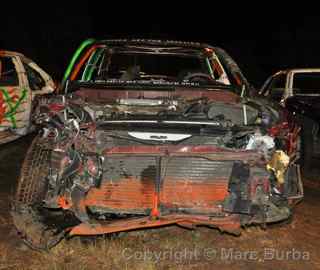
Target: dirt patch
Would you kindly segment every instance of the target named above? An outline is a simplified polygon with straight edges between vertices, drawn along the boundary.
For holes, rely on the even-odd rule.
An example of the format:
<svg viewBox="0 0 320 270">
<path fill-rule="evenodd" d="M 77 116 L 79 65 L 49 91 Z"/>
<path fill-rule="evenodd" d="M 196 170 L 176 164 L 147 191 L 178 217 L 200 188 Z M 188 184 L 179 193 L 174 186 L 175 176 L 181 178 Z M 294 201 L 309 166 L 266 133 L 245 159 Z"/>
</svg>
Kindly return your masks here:
<svg viewBox="0 0 320 270">
<path fill-rule="evenodd" d="M 23 157 L 32 138 L 28 137 L 0 148 L 0 156 L 2 161 L 0 168 L 0 269 L 120 269 L 211 269 L 215 268 L 228 269 L 320 269 L 320 189 L 314 189 L 306 188 L 304 201 L 296 207 L 293 221 L 289 224 L 273 225 L 264 230 L 257 227 L 251 227 L 243 230 L 241 236 L 237 237 L 221 233 L 215 229 L 203 228 L 192 231 L 173 226 L 169 227 L 119 234 L 104 238 L 74 238 L 63 241 L 49 252 L 35 252 L 22 245 L 14 230 L 8 213 L 10 193 L 15 186 L 18 173 Z M 314 173 L 312 180 L 320 179 L 319 173 Z"/>
<path fill-rule="evenodd" d="M 319 196 L 319 192 L 307 191 L 307 199 L 297 207 L 295 217 L 292 223 L 278 227 L 273 226 L 264 231 L 257 227 L 246 228 L 240 237 L 222 234 L 215 230 L 203 228 L 193 231 L 172 227 L 125 233 L 113 237 L 103 238 L 87 239 L 88 243 L 84 243 L 78 238 L 73 238 L 62 242 L 48 253 L 40 253 L 27 249 L 21 250 L 19 245 L 13 246 L 0 241 L 0 269 L 7 267 L 14 269 L 211 269 L 215 266 L 224 269 L 320 269 L 320 239 L 319 228 L 320 218 L 315 215 L 319 210 L 319 203 L 315 204 L 315 200 Z"/>
</svg>

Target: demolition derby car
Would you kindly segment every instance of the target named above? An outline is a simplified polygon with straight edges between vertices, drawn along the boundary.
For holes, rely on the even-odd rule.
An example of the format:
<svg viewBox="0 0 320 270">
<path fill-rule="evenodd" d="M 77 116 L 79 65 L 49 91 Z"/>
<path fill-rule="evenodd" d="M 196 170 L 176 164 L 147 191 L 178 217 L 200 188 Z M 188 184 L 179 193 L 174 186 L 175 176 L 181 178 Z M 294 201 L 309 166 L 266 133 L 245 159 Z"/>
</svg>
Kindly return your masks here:
<svg viewBox="0 0 320 270">
<path fill-rule="evenodd" d="M 19 53 L 0 50 L 0 144 L 6 143 L 22 136 L 33 130 L 33 126 L 31 120 L 34 108 L 36 107 L 36 101 L 39 96 L 53 92 L 55 88 L 54 82 L 50 76 L 31 60 Z"/>
<path fill-rule="evenodd" d="M 98 235 L 175 224 L 188 228 L 193 228 L 200 225 L 218 228 L 222 231 L 239 234 L 241 227 L 253 224 L 263 225 L 288 219 L 291 215 L 293 205 L 303 197 L 299 166 L 295 163 L 299 157 L 298 145 L 299 127 L 293 122 L 287 112 L 270 106 L 266 100 L 251 98 L 251 87 L 236 64 L 224 50 L 201 43 L 150 40 L 86 40 L 76 51 L 66 72 L 62 84 L 64 94 L 40 100 L 36 120 L 44 129 L 34 140 L 25 158 L 15 197 L 12 213 L 14 224 L 24 240 L 35 248 L 49 248 L 65 236 L 82 235 Z"/>
</svg>

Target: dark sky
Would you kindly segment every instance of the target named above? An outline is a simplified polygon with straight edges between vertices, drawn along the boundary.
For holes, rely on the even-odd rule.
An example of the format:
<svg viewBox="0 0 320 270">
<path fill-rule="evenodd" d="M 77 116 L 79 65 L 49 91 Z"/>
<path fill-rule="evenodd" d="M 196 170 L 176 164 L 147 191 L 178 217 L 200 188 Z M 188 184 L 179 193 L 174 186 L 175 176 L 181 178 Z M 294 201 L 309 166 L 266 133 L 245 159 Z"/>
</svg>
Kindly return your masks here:
<svg viewBox="0 0 320 270">
<path fill-rule="evenodd" d="M 64 2 L 41 2 L 28 3 L 22 6 L 15 4 L 5 12 L 1 7 L 1 25 L 0 48 L 19 51 L 30 57 L 55 77 L 59 81 L 73 52 L 82 40 L 90 37 L 97 38 L 140 37 L 153 38 L 176 39 L 205 42 L 226 49 L 237 62 L 246 76 L 258 88 L 268 76 L 279 69 L 294 67 L 320 67 L 320 15 L 310 15 L 301 10 L 290 10 L 276 6 L 269 2 L 260 2 L 254 7 L 235 6 L 231 0 L 223 5 L 211 4 L 200 1 L 166 2 L 147 1 L 140 5 L 132 2 L 119 1 L 117 6 L 106 1 L 82 1 L 74 2 L 65 0 Z"/>
</svg>

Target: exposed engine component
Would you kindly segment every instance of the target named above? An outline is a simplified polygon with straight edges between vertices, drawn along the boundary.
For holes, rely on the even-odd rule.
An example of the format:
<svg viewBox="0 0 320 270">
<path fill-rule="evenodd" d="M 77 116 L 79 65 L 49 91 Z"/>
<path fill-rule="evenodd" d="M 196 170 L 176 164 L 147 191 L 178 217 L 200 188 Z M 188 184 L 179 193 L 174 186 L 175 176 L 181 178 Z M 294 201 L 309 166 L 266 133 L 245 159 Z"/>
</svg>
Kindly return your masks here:
<svg viewBox="0 0 320 270">
<path fill-rule="evenodd" d="M 170 110 L 172 107 L 176 107 L 178 105 L 178 101 L 174 100 L 155 99 L 149 99 L 143 98 L 136 99 L 132 98 L 129 98 L 125 99 L 121 99 L 117 100 L 117 104 L 121 105 L 134 106 L 168 106 Z"/>
<path fill-rule="evenodd" d="M 179 120 L 203 120 L 216 121 L 220 122 L 222 126 L 226 127 L 237 126 L 242 126 L 246 121 L 246 125 L 260 125 L 261 123 L 265 126 L 271 125 L 270 114 L 261 111 L 250 104 L 245 105 L 246 109 L 246 115 L 243 114 L 243 104 L 229 104 L 218 102 L 209 102 L 207 98 L 202 98 L 190 100 L 178 98 L 179 99 L 166 99 L 130 98 L 127 99 L 117 99 L 114 103 L 99 105 L 101 104 L 83 104 L 84 108 L 91 117 L 97 121 L 106 121 L 116 119 L 119 121 L 134 118 L 138 115 L 142 119 L 150 119 L 147 117 L 156 116 L 159 120 L 163 119 L 168 120 L 172 119 Z"/>
<path fill-rule="evenodd" d="M 211 119 L 224 119 L 229 121 L 234 125 L 238 125 L 238 126 L 242 125 L 246 122 L 246 125 L 254 124 L 258 116 L 259 112 L 259 111 L 250 106 L 246 106 L 246 113 L 244 116 L 243 111 L 243 107 L 239 105 L 240 106 L 235 106 L 230 104 L 229 106 L 225 104 L 221 103 L 222 104 L 216 103 L 210 103 L 207 110 L 208 118 Z M 245 120 L 246 117 L 246 121 Z"/>
<path fill-rule="evenodd" d="M 267 160 L 269 159 L 272 154 L 275 147 L 275 145 L 274 138 L 268 135 L 262 135 L 260 131 L 259 131 L 252 135 L 249 135 L 249 139 L 250 138 L 246 147 L 247 150 L 256 150 L 262 153 Z"/>
</svg>

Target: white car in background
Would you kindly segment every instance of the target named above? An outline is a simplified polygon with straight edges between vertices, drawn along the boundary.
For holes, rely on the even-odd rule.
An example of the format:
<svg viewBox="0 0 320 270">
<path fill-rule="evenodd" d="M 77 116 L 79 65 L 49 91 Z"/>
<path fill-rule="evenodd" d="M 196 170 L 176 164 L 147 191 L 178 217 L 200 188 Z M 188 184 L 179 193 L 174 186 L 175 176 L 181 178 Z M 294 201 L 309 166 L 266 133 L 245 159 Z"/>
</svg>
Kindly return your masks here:
<svg viewBox="0 0 320 270">
<path fill-rule="evenodd" d="M 33 110 L 36 97 L 42 95 L 50 93 L 54 91 L 55 85 L 51 77 L 35 63 L 22 54 L 14 52 L 0 50 L 0 144 L 9 142 L 29 133 L 32 129 L 31 117 Z"/>
<path fill-rule="evenodd" d="M 301 133 L 301 162 L 305 168 L 310 168 L 313 159 L 320 156 L 320 75 L 320 68 L 296 68 L 294 69 L 282 70 L 269 77 L 262 87 L 259 93 L 262 96 L 287 108 L 293 115 L 302 128 Z"/>
</svg>

